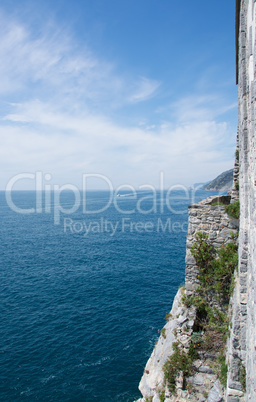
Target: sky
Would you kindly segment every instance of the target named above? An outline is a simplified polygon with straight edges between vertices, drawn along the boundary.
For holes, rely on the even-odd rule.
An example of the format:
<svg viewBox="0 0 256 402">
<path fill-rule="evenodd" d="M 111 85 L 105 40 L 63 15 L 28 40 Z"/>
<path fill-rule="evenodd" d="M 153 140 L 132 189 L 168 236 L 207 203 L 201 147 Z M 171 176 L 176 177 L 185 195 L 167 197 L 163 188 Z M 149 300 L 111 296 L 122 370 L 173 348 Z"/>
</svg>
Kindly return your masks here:
<svg viewBox="0 0 256 402">
<path fill-rule="evenodd" d="M 4 190 L 12 178 L 27 173 L 42 172 L 43 176 L 48 174 L 48 184 L 72 184 L 81 188 L 83 174 L 91 174 L 90 188 L 105 188 L 104 179 L 96 179 L 96 174 L 107 177 L 115 187 L 126 184 L 136 187 L 147 184 L 159 187 L 160 171 L 164 177 L 165 188 L 175 184 L 190 185 L 196 182 L 207 182 L 222 172 L 233 167 L 237 126 L 237 88 L 235 82 L 235 1 L 174 0 L 60 0 L 28 1 L 24 0 L 0 0 L 0 139 L 0 189 Z M 26 178 L 15 181 L 14 189 L 33 189 L 35 181 Z"/>
</svg>

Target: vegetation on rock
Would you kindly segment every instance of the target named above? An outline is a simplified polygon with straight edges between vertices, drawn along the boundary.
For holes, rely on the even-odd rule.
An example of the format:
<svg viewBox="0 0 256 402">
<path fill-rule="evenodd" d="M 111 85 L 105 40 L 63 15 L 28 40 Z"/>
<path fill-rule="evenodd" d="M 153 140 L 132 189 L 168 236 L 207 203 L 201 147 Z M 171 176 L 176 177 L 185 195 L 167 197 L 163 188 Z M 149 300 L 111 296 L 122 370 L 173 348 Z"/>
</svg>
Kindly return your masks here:
<svg viewBox="0 0 256 402">
<path fill-rule="evenodd" d="M 173 344 L 173 353 L 166 362 L 164 366 L 164 373 L 165 379 L 171 392 L 175 394 L 175 388 L 177 375 L 181 372 L 183 373 L 183 382 L 185 382 L 186 377 L 192 373 L 192 362 L 197 358 L 197 354 L 195 346 L 191 344 L 188 354 L 183 349 L 182 351 L 181 345 L 177 342 Z"/>
<path fill-rule="evenodd" d="M 235 236 L 233 236 L 232 241 L 216 250 L 208 243 L 208 236 L 202 233 L 196 233 L 196 241 L 191 248 L 191 252 L 196 261 L 198 271 L 199 286 L 192 296 L 183 295 L 183 303 L 188 308 L 192 306 L 196 307 L 196 318 L 191 336 L 191 341 L 189 350 L 185 350 L 178 342 L 173 344 L 173 353 L 164 365 L 164 373 L 165 379 L 171 392 L 175 393 L 176 382 L 178 373 L 183 372 L 183 384 L 185 388 L 186 378 L 193 373 L 192 362 L 198 358 L 198 353 L 214 352 L 217 358 L 214 369 L 221 383 L 225 386 L 227 379 L 227 366 L 225 360 L 225 347 L 228 334 L 229 320 L 227 315 L 229 300 L 234 288 L 234 272 L 238 263 L 238 254 Z"/>
<path fill-rule="evenodd" d="M 225 211 L 229 214 L 228 215 L 236 219 L 239 219 L 240 213 L 240 202 L 238 201 L 233 202 L 235 203 L 230 204 L 225 207 Z"/>
</svg>

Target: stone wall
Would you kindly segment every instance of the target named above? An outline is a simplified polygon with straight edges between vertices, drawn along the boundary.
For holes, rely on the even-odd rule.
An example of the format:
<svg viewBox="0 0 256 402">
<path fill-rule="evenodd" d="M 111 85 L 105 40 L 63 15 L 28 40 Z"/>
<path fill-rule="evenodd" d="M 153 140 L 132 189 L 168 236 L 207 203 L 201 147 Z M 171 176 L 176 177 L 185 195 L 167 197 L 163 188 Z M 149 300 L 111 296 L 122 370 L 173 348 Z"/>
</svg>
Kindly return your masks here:
<svg viewBox="0 0 256 402">
<path fill-rule="evenodd" d="M 233 317 L 233 324 L 230 349 L 231 363 L 228 386 L 237 375 L 237 365 L 233 361 L 240 359 L 246 365 L 247 383 L 246 401 L 256 401 L 256 202 L 255 198 L 256 182 L 256 147 L 255 124 L 255 105 L 256 87 L 255 78 L 256 46 L 255 15 L 256 9 L 255 0 L 237 0 L 237 9 L 240 9 L 237 28 L 238 38 L 238 81 L 239 115 L 238 129 L 239 141 L 239 171 L 240 213 L 239 256 L 239 274 L 236 291 L 234 296 Z"/>
<path fill-rule="evenodd" d="M 239 200 L 239 152 L 239 133 L 237 133 L 236 146 L 235 159 L 234 170 L 233 183 L 233 187 L 231 193 L 231 203 L 237 200 Z"/>
<path fill-rule="evenodd" d="M 225 211 L 225 205 L 229 204 L 231 197 L 229 196 L 213 196 L 201 201 L 200 203 L 189 206 L 189 222 L 187 238 L 186 259 L 186 266 L 185 283 L 187 295 L 191 295 L 198 285 L 198 281 L 197 277 L 198 271 L 195 261 L 191 253 L 191 248 L 196 240 L 195 234 L 199 232 L 206 234 L 208 237 L 209 242 L 215 249 L 219 248 L 222 244 L 227 244 L 230 240 L 233 233 L 237 233 L 238 221 L 229 217 Z"/>
</svg>

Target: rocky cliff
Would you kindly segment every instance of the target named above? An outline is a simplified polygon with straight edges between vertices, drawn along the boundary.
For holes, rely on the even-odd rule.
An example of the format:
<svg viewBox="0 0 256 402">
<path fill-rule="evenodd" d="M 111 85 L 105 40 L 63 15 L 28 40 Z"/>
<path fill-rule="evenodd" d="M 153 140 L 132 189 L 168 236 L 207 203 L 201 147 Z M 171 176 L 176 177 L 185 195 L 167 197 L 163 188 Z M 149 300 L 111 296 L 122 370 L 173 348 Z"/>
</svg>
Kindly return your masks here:
<svg viewBox="0 0 256 402">
<path fill-rule="evenodd" d="M 209 270 L 216 268 L 214 261 L 222 258 L 219 250 L 226 253 L 229 247 L 233 247 L 232 259 L 237 249 L 236 243 L 238 228 L 238 220 L 229 216 L 226 210 L 230 204 L 231 196 L 213 196 L 189 207 L 189 223 L 187 241 L 185 286 L 179 290 L 174 300 L 172 310 L 167 317 L 167 323 L 161 331 L 161 335 L 150 358 L 147 363 L 139 387 L 143 397 L 140 402 L 150 401 L 157 402 L 168 401 L 172 402 L 193 401 L 221 401 L 224 397 L 224 392 L 223 378 L 221 382 L 221 364 L 225 365 L 226 339 L 229 324 L 228 299 L 223 293 L 222 284 L 212 280 L 214 271 L 211 272 L 211 277 L 205 279 L 202 267 L 198 261 L 197 253 L 203 251 L 202 258 L 209 252 Z M 231 284 L 231 276 L 225 285 L 228 289 Z M 220 282 L 224 281 L 224 277 L 220 276 Z M 229 258 L 227 253 L 224 258 Z M 203 264 L 207 264 L 205 259 Z"/>
</svg>

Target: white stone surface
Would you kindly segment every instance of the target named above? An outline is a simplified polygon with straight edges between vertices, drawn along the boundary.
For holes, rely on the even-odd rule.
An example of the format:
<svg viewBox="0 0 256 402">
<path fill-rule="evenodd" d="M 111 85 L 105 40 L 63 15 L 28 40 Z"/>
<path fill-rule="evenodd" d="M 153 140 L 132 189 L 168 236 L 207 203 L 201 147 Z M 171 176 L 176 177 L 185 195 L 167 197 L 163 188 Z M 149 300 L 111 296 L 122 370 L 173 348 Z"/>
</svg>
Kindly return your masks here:
<svg viewBox="0 0 256 402">
<path fill-rule="evenodd" d="M 179 324 L 178 320 L 181 320 L 182 314 L 182 307 L 180 307 L 182 295 L 181 290 L 179 290 L 174 299 L 172 308 L 171 312 L 173 319 L 167 322 L 164 328 L 166 329 L 166 339 L 161 335 L 146 365 L 143 376 L 139 384 L 139 388 L 144 398 L 152 396 L 154 397 L 153 402 L 159 402 L 158 392 L 163 386 L 164 376 L 163 371 L 163 367 L 168 358 L 172 353 L 172 345 L 176 338 L 173 332 L 180 324 Z"/>
</svg>

